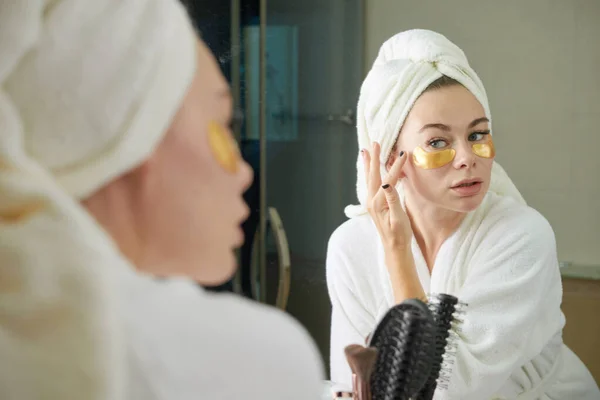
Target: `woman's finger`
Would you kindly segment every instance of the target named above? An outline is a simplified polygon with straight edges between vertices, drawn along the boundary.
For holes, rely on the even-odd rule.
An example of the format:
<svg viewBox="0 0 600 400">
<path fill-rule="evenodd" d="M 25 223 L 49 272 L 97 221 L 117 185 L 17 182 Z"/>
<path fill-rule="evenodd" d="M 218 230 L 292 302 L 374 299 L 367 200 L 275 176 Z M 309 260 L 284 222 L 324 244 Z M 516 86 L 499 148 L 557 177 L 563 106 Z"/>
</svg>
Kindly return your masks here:
<svg viewBox="0 0 600 400">
<path fill-rule="evenodd" d="M 383 182 L 384 185 L 387 184 L 393 187 L 395 187 L 400 178 L 402 171 L 402 169 L 407 159 L 407 154 L 403 151 L 401 151 L 396 159 L 393 164 Z"/>
<path fill-rule="evenodd" d="M 401 215 L 404 211 L 402 207 L 398 192 L 394 186 L 390 184 L 384 184 L 382 187 L 386 204 L 386 206 L 389 210 L 390 223 L 393 223 L 395 221 L 399 221 Z"/>
<path fill-rule="evenodd" d="M 386 197 L 385 190 L 382 190 L 382 187 L 380 187 L 376 194 L 373 197 L 371 201 L 372 206 L 372 210 L 375 214 L 379 215 L 385 210 L 388 208 Z"/>
<path fill-rule="evenodd" d="M 372 197 L 379 191 L 381 184 L 381 175 L 379 163 L 380 161 L 380 146 L 378 142 L 373 142 L 372 147 L 372 151 L 370 155 L 370 169 L 369 176 L 367 182 L 369 196 Z"/>
<path fill-rule="evenodd" d="M 368 150 L 366 149 L 362 149 L 361 152 L 362 160 L 364 167 L 365 177 L 365 181 L 368 188 L 368 185 L 370 177 L 370 155 Z"/>
</svg>

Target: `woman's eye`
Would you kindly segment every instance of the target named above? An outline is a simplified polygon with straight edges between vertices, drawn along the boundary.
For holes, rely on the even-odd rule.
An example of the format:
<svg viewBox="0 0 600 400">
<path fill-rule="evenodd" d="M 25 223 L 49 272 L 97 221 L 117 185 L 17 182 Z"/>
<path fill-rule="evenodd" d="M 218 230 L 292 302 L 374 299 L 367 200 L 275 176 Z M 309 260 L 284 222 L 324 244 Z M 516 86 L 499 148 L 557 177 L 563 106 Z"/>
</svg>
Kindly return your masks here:
<svg viewBox="0 0 600 400">
<path fill-rule="evenodd" d="M 440 149 L 446 146 L 447 144 L 445 140 L 439 139 L 435 139 L 430 141 L 429 140 L 428 145 L 431 147 L 435 149 Z"/>
<path fill-rule="evenodd" d="M 471 134 L 470 133 L 468 140 L 471 141 L 479 141 L 485 138 L 485 136 L 489 134 L 489 132 L 475 132 Z"/>
</svg>

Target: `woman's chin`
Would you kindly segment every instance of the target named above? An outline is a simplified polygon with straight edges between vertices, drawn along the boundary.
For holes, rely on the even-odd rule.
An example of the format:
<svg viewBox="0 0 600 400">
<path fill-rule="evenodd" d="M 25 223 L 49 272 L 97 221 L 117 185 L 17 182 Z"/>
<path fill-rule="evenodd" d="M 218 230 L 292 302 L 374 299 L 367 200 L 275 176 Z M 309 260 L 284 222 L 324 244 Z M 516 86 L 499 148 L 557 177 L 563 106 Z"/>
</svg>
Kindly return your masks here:
<svg viewBox="0 0 600 400">
<path fill-rule="evenodd" d="M 212 261 L 205 260 L 196 263 L 197 267 L 190 278 L 199 283 L 206 286 L 219 286 L 231 280 L 236 273 L 238 264 L 236 252 L 234 250 L 230 250 L 212 258 Z"/>
<path fill-rule="evenodd" d="M 455 207 L 452 207 L 457 211 L 467 213 L 473 211 L 479 207 L 483 201 L 484 195 L 471 196 L 473 197 L 462 198 L 458 199 L 455 203 Z"/>
</svg>

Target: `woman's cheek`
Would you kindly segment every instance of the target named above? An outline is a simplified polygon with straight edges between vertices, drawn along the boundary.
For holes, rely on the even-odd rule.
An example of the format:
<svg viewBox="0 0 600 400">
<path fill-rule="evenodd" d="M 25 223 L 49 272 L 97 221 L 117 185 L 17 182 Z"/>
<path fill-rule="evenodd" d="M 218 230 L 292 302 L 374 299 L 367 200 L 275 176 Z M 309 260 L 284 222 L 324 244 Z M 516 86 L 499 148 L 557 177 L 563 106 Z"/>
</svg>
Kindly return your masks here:
<svg viewBox="0 0 600 400">
<path fill-rule="evenodd" d="M 236 142 L 223 125 L 217 122 L 212 121 L 209 124 L 207 132 L 208 132 L 208 141 L 209 147 L 214 158 L 221 167 L 227 172 L 231 174 L 236 174 L 240 168 L 241 160 L 240 152 Z"/>
</svg>

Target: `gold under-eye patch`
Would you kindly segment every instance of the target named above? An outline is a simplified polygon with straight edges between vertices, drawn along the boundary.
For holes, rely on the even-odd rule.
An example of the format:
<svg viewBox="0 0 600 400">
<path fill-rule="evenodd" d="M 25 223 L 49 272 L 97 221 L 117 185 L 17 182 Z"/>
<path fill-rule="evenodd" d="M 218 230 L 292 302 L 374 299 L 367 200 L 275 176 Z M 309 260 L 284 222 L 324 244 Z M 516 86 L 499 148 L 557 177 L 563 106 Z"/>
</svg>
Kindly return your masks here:
<svg viewBox="0 0 600 400">
<path fill-rule="evenodd" d="M 439 151 L 427 152 L 420 147 L 416 147 L 413 153 L 413 160 L 415 165 L 423 169 L 432 169 L 439 168 L 452 162 L 456 154 L 455 150 L 450 148 Z M 493 158 L 495 155 L 495 148 L 492 140 L 491 139 L 486 143 L 477 143 L 472 145 L 472 152 L 476 155 L 483 158 Z"/>
<path fill-rule="evenodd" d="M 451 148 L 439 151 L 432 152 L 428 152 L 417 146 L 413 152 L 413 160 L 415 165 L 423 169 L 433 169 L 441 167 L 450 163 L 454 158 L 456 154 L 455 150 Z"/>
<path fill-rule="evenodd" d="M 240 153 L 236 142 L 226 131 L 222 125 L 216 122 L 211 122 L 208 127 L 208 132 L 209 146 L 216 160 L 227 172 L 236 173 L 239 167 L 240 158 Z"/>
<path fill-rule="evenodd" d="M 485 158 L 493 158 L 495 155 L 495 148 L 492 140 L 490 138 L 489 142 L 480 144 L 473 144 L 472 149 L 473 149 L 473 153 L 480 157 Z"/>
</svg>

